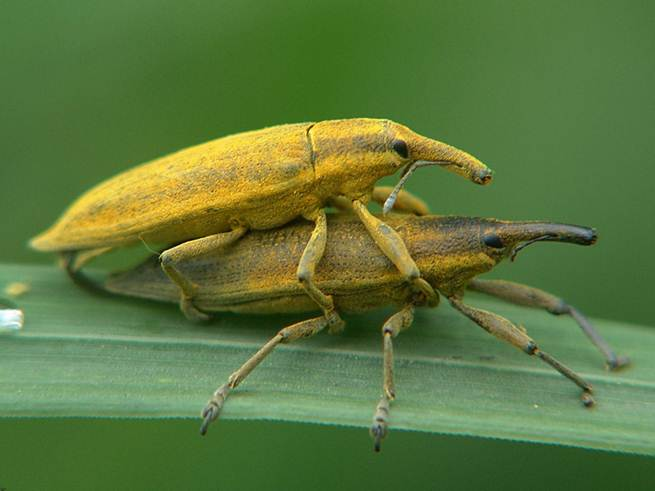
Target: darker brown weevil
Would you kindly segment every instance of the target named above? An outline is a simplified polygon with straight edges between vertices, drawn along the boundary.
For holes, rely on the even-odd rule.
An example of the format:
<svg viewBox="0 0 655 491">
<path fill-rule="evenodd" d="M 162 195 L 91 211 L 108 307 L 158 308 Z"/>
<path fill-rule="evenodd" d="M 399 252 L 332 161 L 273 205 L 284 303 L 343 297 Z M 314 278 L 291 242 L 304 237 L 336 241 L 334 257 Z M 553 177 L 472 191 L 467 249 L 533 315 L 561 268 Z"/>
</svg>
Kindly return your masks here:
<svg viewBox="0 0 655 491">
<path fill-rule="evenodd" d="M 536 288 L 507 281 L 477 279 L 478 275 L 489 271 L 504 259 L 513 257 L 526 246 L 538 242 L 560 242 L 591 246 L 596 240 L 596 232 L 591 228 L 547 222 L 509 222 L 492 219 L 436 216 L 396 216 L 389 217 L 389 225 L 396 229 L 430 286 L 447 298 L 452 306 L 490 334 L 543 361 L 580 388 L 582 403 L 588 407 L 594 404 L 591 385 L 574 371 L 545 351 L 520 327 L 497 314 L 473 307 L 464 301 L 466 290 L 473 290 L 517 304 L 546 310 L 557 315 L 571 315 L 604 356 L 608 368 L 615 369 L 628 364 L 628 358 L 617 356 L 579 310 L 557 297 Z M 296 266 L 313 228 L 307 223 L 294 223 L 279 229 L 251 233 L 229 249 L 191 258 L 180 264 L 181 271 L 197 285 L 196 300 L 199 307 L 208 312 L 228 311 L 250 313 L 297 312 L 317 310 L 315 305 L 294 278 Z M 352 216 L 342 215 L 329 218 L 329 233 L 324 256 L 315 274 L 316 285 L 334 298 L 335 308 L 341 312 L 359 312 L 395 304 L 399 310 L 383 324 L 383 392 L 375 411 L 371 431 L 377 451 L 387 431 L 390 403 L 396 396 L 393 374 L 393 338 L 411 326 L 416 307 L 433 306 L 424 295 L 413 290 L 385 255 L 378 250 L 363 224 Z M 210 422 L 217 418 L 228 396 L 278 345 L 311 336 L 330 326 L 329 318 L 322 315 L 283 328 L 215 391 L 202 413 L 203 420 L 201 432 L 205 433 Z M 130 271 L 110 278 L 104 288 L 119 294 L 176 302 L 177 288 L 160 269 L 156 260 L 151 260 Z M 270 243 L 284 245 L 272 249 Z"/>
</svg>

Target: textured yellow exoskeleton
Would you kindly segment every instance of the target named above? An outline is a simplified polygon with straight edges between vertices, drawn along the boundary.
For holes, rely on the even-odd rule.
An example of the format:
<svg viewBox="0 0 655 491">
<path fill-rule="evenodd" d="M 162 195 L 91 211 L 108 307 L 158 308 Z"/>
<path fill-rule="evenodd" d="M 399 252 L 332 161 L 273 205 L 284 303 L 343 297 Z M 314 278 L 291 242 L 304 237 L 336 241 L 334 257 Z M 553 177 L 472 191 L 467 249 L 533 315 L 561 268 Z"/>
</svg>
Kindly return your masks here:
<svg viewBox="0 0 655 491">
<path fill-rule="evenodd" d="M 160 258 L 164 270 L 182 291 L 181 304 L 186 316 L 200 318 L 205 316 L 193 306 L 194 285 L 179 272 L 177 265 L 180 261 L 235 242 L 249 229 L 267 229 L 282 225 L 300 216 L 315 222 L 315 228 L 298 265 L 297 276 L 306 292 L 338 326 L 341 322 L 335 312 L 332 300 L 316 287 L 312 278 L 325 246 L 326 234 L 325 206 L 344 198 L 363 222 L 379 247 L 416 289 L 434 298 L 434 292 L 424 280 L 397 233 L 368 211 L 365 206 L 370 199 L 383 200 L 389 193 L 373 187 L 378 180 L 403 168 L 409 173 L 419 166 L 429 164 L 440 165 L 479 184 L 485 184 L 491 180 L 491 171 L 471 155 L 440 142 L 418 135 L 406 127 L 388 120 L 362 118 L 284 125 L 228 136 L 171 154 L 122 173 L 96 186 L 76 200 L 52 227 L 30 242 L 36 250 L 61 252 L 70 273 L 88 259 L 113 248 L 138 242 L 181 244 L 163 252 Z M 417 201 L 405 196 L 405 205 L 399 195 L 399 205 L 415 209 Z"/>
<path fill-rule="evenodd" d="M 609 368 L 618 368 L 628 363 L 626 358 L 617 356 L 579 311 L 559 298 L 536 288 L 505 281 L 476 279 L 477 275 L 487 272 L 507 257 L 512 257 L 526 245 L 541 241 L 553 241 L 589 245 L 596 241 L 595 230 L 584 227 L 544 222 L 506 222 L 493 219 L 425 216 L 392 216 L 388 221 L 398 232 L 428 283 L 447 298 L 452 305 L 491 334 L 546 362 L 582 389 L 582 400 L 586 406 L 592 405 L 591 386 L 577 374 L 539 348 L 523 329 L 497 314 L 474 308 L 462 302 L 467 288 L 522 305 L 545 309 L 554 314 L 570 314 L 604 355 Z M 296 223 L 274 230 L 253 232 L 224 253 L 218 251 L 180 263 L 181 271 L 197 285 L 197 304 L 203 310 L 258 313 L 311 311 L 316 309 L 296 280 L 294 272 L 312 230 L 310 224 Z M 315 279 L 318 288 L 332 296 L 337 310 L 344 312 L 359 312 L 390 304 L 398 306 L 398 311 L 383 325 L 384 373 L 383 396 L 377 407 L 371 432 L 378 448 L 387 430 L 388 403 L 394 398 L 392 338 L 411 325 L 415 307 L 425 305 L 425 296 L 413 291 L 402 276 L 376 247 L 363 225 L 354 217 L 342 215 L 329 218 L 329 233 L 324 257 L 317 269 Z M 228 395 L 277 345 L 313 335 L 329 326 L 328 318 L 321 316 L 294 324 L 281 330 L 240 368 L 216 391 L 203 412 L 203 432 L 219 412 Z M 153 259 L 132 270 L 109 278 L 104 289 L 120 294 L 169 301 L 177 300 L 177 288 L 165 275 Z"/>
</svg>

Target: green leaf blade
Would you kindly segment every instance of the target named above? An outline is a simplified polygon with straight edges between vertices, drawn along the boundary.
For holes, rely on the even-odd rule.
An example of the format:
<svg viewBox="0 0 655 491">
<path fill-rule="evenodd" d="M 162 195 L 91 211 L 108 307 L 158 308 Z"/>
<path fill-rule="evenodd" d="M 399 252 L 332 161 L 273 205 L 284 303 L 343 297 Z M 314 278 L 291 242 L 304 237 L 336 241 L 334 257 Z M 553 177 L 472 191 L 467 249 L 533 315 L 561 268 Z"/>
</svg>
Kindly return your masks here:
<svg viewBox="0 0 655 491">
<path fill-rule="evenodd" d="M 577 371 L 593 384 L 598 406 L 588 411 L 581 406 L 578 389 L 544 364 L 496 340 L 447 306 L 418 311 L 413 327 L 395 339 L 397 400 L 391 405 L 391 431 L 401 429 L 547 443 L 655 455 L 655 335 L 652 328 L 595 320 L 597 328 L 620 353 L 630 355 L 634 365 L 617 373 L 604 371 L 601 357 L 572 320 L 471 295 L 469 303 L 498 313 L 524 325 L 540 346 Z M 187 322 L 176 307 L 115 297 L 95 296 L 72 285 L 61 271 L 51 267 L 4 265 L 0 267 L 0 286 L 19 280 L 30 284 L 30 291 L 14 301 L 25 311 L 25 327 L 19 334 L 0 336 L 0 417 L 53 417 L 196 418 L 209 396 L 244 361 L 283 326 L 304 317 L 225 315 L 206 326 Z M 322 335 L 277 348 L 230 397 L 220 418 L 273 420 L 368 427 L 380 394 L 382 373 L 380 328 L 389 310 L 351 318 L 342 336 Z M 220 432 L 220 421 L 209 432 Z"/>
</svg>

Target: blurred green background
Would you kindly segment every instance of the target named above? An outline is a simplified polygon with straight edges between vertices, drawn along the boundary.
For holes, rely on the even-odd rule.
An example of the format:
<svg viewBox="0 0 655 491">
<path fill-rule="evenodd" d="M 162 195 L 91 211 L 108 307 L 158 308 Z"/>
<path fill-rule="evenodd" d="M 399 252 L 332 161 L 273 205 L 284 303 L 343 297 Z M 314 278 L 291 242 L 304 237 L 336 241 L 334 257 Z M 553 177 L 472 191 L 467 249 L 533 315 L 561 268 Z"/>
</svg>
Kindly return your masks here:
<svg viewBox="0 0 655 491">
<path fill-rule="evenodd" d="M 0 11 L 0 160 L 2 248 L 0 262 L 50 262 L 54 258 L 27 250 L 26 240 L 51 224 L 73 198 L 102 179 L 151 158 L 222 135 L 280 123 L 359 116 L 387 117 L 475 154 L 497 172 L 494 185 L 483 189 L 437 169 L 424 169 L 409 181 L 408 189 L 425 198 L 435 212 L 517 219 L 547 219 L 596 226 L 602 239 L 592 249 L 540 244 L 522 254 L 517 262 L 497 269 L 494 276 L 526 282 L 558 293 L 591 315 L 651 325 L 651 282 L 655 269 L 648 255 L 655 237 L 653 187 L 649 173 L 655 153 L 655 6 L 652 2 L 552 1 L 401 2 L 205 1 L 171 2 L 143 0 L 139 2 L 3 2 Z M 570 479 L 554 468 L 563 463 L 590 470 L 578 487 L 607 482 L 608 468 L 615 477 L 651 463 L 638 458 L 573 450 L 425 435 L 394 434 L 383 456 L 371 457 L 368 442 L 353 430 L 229 422 L 212 443 L 197 444 L 195 432 L 175 431 L 165 422 L 53 422 L 2 421 L 3 435 L 10 435 L 11 447 L 0 447 L 0 488 L 26 489 L 39 487 L 34 471 L 47 456 L 35 461 L 33 447 L 42 445 L 89 466 L 115 465 L 115 487 L 185 488 L 190 486 L 227 489 L 220 482 L 266 487 L 267 475 L 250 458 L 279 463 L 262 467 L 277 477 L 270 482 L 336 484 L 341 477 L 346 483 L 405 482 L 426 488 L 438 483 L 453 488 L 471 481 L 471 466 L 489 475 L 486 487 L 539 482 L 535 476 Z M 71 464 L 46 468 L 58 486 L 75 489 Z M 144 473 L 187 476 L 166 486 L 137 478 Z M 157 439 L 158 453 L 141 445 L 149 432 L 171 436 Z M 80 472 L 87 485 L 103 473 Z M 489 451 L 498 467 L 481 466 Z M 633 490 L 640 479 L 631 473 Z"/>
</svg>

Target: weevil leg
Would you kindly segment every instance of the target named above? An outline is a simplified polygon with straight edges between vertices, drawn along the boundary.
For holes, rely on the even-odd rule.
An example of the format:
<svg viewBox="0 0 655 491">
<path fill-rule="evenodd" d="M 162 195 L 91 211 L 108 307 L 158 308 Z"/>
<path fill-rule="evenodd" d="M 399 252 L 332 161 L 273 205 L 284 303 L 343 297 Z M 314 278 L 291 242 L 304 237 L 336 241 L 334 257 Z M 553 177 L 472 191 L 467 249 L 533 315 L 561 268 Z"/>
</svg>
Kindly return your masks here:
<svg viewBox="0 0 655 491">
<path fill-rule="evenodd" d="M 395 399 L 395 389 L 393 373 L 393 350 L 392 339 L 396 337 L 399 333 L 408 329 L 413 322 L 414 316 L 414 305 L 408 304 L 401 310 L 390 317 L 384 324 L 382 328 L 383 343 L 384 361 L 383 394 L 390 400 Z"/>
<path fill-rule="evenodd" d="M 203 420 L 200 430 L 201 435 L 205 435 L 209 425 L 212 421 L 216 420 L 219 415 L 230 392 L 234 389 L 271 353 L 276 346 L 282 343 L 288 343 L 303 338 L 307 338 L 316 334 L 322 330 L 328 325 L 328 320 L 322 316 L 316 318 L 305 320 L 284 328 L 281 330 L 252 356 L 237 370 L 230 375 L 227 382 L 219 387 L 212 396 L 201 413 Z"/>
<path fill-rule="evenodd" d="M 592 386 L 572 370 L 547 353 L 539 349 L 536 343 L 521 329 L 506 319 L 496 314 L 465 305 L 459 298 L 449 297 L 451 305 L 492 335 L 513 345 L 529 355 L 535 355 L 574 383 L 583 390 L 581 399 L 586 408 L 591 406 L 595 403 L 592 394 Z"/>
<path fill-rule="evenodd" d="M 196 286 L 179 271 L 176 266 L 178 262 L 205 254 L 218 248 L 227 246 L 235 242 L 247 232 L 246 226 L 237 226 L 233 230 L 185 242 L 162 252 L 159 257 L 160 263 L 163 270 L 167 275 L 179 288 L 181 293 L 180 308 L 187 318 L 194 320 L 206 320 L 210 317 L 196 308 L 193 304 L 193 299 Z"/>
<path fill-rule="evenodd" d="M 79 270 L 83 267 L 88 263 L 97 257 L 110 251 L 114 249 L 113 247 L 101 247 L 103 248 L 90 249 L 78 251 L 76 252 L 74 260 L 70 266 L 75 271 Z"/>
<path fill-rule="evenodd" d="M 352 207 L 351 200 L 343 196 L 335 196 L 328 199 L 328 204 L 340 212 L 351 213 L 353 211 Z"/>
<path fill-rule="evenodd" d="M 394 264 L 405 278 L 413 283 L 414 288 L 424 294 L 428 305 L 433 306 L 438 303 L 438 296 L 430 284 L 421 277 L 419 269 L 409 253 L 406 246 L 396 231 L 391 227 L 371 214 L 364 203 L 359 200 L 353 200 L 352 204 L 355 212 L 363 223 L 378 246 L 382 251 Z"/>
<path fill-rule="evenodd" d="M 612 370 L 627 366 L 630 362 L 628 357 L 616 355 L 616 353 L 596 330 L 592 324 L 579 310 L 568 304 L 564 300 L 542 290 L 522 284 L 501 280 L 487 280 L 473 279 L 467 287 L 471 290 L 494 296 L 515 304 L 536 308 L 542 308 L 555 315 L 569 315 L 574 318 L 582 330 L 605 357 L 607 367 Z"/>
<path fill-rule="evenodd" d="M 86 251 L 65 251 L 60 253 L 60 265 L 65 271 L 69 277 L 76 285 L 96 294 L 106 295 L 107 291 L 98 283 L 84 274 L 81 270 L 81 266 L 79 266 L 79 255 L 84 253 Z"/>
<path fill-rule="evenodd" d="M 378 453 L 381 449 L 381 444 L 384 438 L 386 438 L 388 431 L 388 421 L 390 410 L 390 400 L 383 395 L 380 399 L 376 407 L 373 418 L 373 422 L 369 431 L 374 443 L 374 451 Z"/>
<path fill-rule="evenodd" d="M 393 373 L 393 346 L 392 339 L 401 332 L 409 328 L 413 322 L 414 310 L 414 306 L 409 304 L 388 319 L 382 327 L 383 345 L 383 393 L 374 413 L 373 420 L 370 430 L 370 434 L 374 441 L 374 450 L 379 453 L 382 441 L 386 436 L 388 432 L 388 419 L 390 408 L 390 402 L 395 399 L 395 389 Z"/>
<path fill-rule="evenodd" d="M 394 206 L 394 211 L 414 214 L 420 216 L 426 215 L 430 213 L 428 205 L 424 201 L 407 191 L 401 190 L 398 194 Z M 389 196 L 393 191 L 393 187 L 381 186 L 373 188 L 371 200 L 383 206 Z"/>
<path fill-rule="evenodd" d="M 316 267 L 323 255 L 325 249 L 327 237 L 327 228 L 326 215 L 324 210 L 320 209 L 312 216 L 306 216 L 307 219 L 312 219 L 315 223 L 315 227 L 307 244 L 304 250 L 297 269 L 297 278 L 306 292 L 310 297 L 323 311 L 328 323 L 330 332 L 334 333 L 343 329 L 344 323 L 336 311 L 332 297 L 324 294 L 314 283 L 314 276 Z"/>
<path fill-rule="evenodd" d="M 81 271 L 82 267 L 96 257 L 105 253 L 113 249 L 111 246 L 102 248 L 68 251 L 64 251 L 60 253 L 60 265 L 65 271 L 69 277 L 75 284 L 92 292 L 98 294 L 107 294 L 104 288 L 98 283 L 87 276 Z"/>
</svg>

